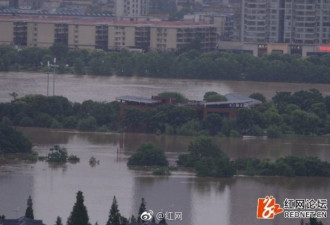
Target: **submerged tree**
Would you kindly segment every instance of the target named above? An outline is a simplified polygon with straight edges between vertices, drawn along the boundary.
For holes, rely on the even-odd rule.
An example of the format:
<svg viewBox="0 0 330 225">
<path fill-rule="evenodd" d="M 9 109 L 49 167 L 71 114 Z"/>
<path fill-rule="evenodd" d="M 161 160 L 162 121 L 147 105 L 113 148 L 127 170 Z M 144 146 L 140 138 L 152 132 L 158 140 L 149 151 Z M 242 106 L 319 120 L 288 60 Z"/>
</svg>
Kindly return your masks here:
<svg viewBox="0 0 330 225">
<path fill-rule="evenodd" d="M 79 192 L 78 190 L 76 198 L 76 202 L 70 215 L 67 222 L 67 225 L 90 225 L 89 223 L 89 219 L 87 209 L 84 204 L 84 199 L 83 194 L 80 190 Z"/>
<path fill-rule="evenodd" d="M 25 213 L 25 217 L 32 219 L 34 219 L 33 209 L 32 205 L 33 207 L 33 204 L 31 196 L 30 195 L 27 201 L 27 208 Z"/>
<path fill-rule="evenodd" d="M 121 225 L 121 217 L 118 207 L 117 201 L 115 196 L 114 196 L 110 211 L 109 217 L 107 222 L 106 225 Z"/>
</svg>

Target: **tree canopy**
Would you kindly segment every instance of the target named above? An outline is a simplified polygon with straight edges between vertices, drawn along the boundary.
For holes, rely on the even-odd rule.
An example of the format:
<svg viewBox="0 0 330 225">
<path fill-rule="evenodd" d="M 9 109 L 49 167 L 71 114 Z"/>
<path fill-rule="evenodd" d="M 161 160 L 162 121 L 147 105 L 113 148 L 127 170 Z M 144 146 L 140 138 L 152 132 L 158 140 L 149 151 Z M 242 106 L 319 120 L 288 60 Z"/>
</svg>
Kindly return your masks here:
<svg viewBox="0 0 330 225">
<path fill-rule="evenodd" d="M 27 201 L 27 208 L 25 213 L 25 217 L 32 219 L 34 219 L 33 206 L 33 204 L 31 196 L 30 195 Z"/>
<path fill-rule="evenodd" d="M 3 118 L 1 122 L 0 123 L 0 150 L 4 153 L 16 153 L 20 152 L 27 153 L 31 152 L 32 148 L 32 144 L 22 133 L 15 130 L 11 127 L 11 124 L 8 118 Z"/>
<path fill-rule="evenodd" d="M 164 151 L 158 147 L 151 143 L 145 143 L 140 145 L 135 153 L 128 159 L 128 163 L 126 163 L 130 166 L 167 166 L 168 164 Z"/>
<path fill-rule="evenodd" d="M 89 218 L 86 206 L 84 204 L 84 197 L 82 192 L 80 191 L 78 191 L 76 197 L 76 202 L 73 207 L 72 211 L 68 219 L 67 224 L 68 225 L 90 225 L 89 220 Z"/>
<path fill-rule="evenodd" d="M 179 156 L 178 164 L 184 166 L 189 167 L 193 167 L 196 171 L 199 176 L 225 177 L 230 177 L 235 174 L 235 170 L 226 154 L 218 147 L 218 145 L 209 138 L 202 136 L 200 136 L 191 141 L 188 147 L 189 154 L 184 154 Z"/>
</svg>

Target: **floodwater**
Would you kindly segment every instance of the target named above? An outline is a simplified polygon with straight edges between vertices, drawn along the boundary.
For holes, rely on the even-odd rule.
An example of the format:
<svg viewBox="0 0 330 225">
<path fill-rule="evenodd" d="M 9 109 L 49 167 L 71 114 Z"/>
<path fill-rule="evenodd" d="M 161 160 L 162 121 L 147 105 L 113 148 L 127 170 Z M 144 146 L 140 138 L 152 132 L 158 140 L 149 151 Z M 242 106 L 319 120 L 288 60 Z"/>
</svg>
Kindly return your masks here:
<svg viewBox="0 0 330 225">
<path fill-rule="evenodd" d="M 33 128 L 21 128 L 34 144 L 34 149 L 42 155 L 46 155 L 49 148 L 56 144 L 66 147 L 69 152 L 80 157 L 81 161 L 77 164 L 55 165 L 40 161 L 36 163 L 14 163 L 0 167 L 0 215 L 4 214 L 9 218 L 16 218 L 24 215 L 29 194 L 33 198 L 35 217 L 43 220 L 46 225 L 54 224 L 57 216 L 61 216 L 65 224 L 75 201 L 75 195 L 78 190 L 83 191 L 91 223 L 106 224 L 113 196 L 117 197 L 121 213 L 125 216 L 136 215 L 142 196 L 147 200 L 147 208 L 156 212 L 182 212 L 182 220 L 168 221 L 168 225 L 197 225 L 210 224 L 233 225 L 271 225 L 300 224 L 300 219 L 285 219 L 281 213 L 273 220 L 256 220 L 257 199 L 272 194 L 283 207 L 284 198 L 297 199 L 330 199 L 330 178 L 282 177 L 245 177 L 241 176 L 230 178 L 198 178 L 191 172 L 183 170 L 173 171 L 171 176 L 153 176 L 150 171 L 129 169 L 126 165 L 127 159 L 141 143 L 148 141 L 153 142 L 164 149 L 171 164 L 174 165 L 179 154 L 187 151 L 191 137 L 173 136 L 162 136 L 142 134 L 81 133 Z M 56 75 L 55 94 L 65 96 L 70 100 L 80 102 L 90 99 L 97 101 L 113 101 L 117 96 L 132 95 L 149 97 L 164 91 L 173 91 L 180 92 L 190 99 L 201 99 L 206 91 L 216 91 L 223 94 L 232 92 L 243 95 L 259 92 L 270 98 L 278 91 L 297 91 L 302 89 L 317 88 L 325 95 L 330 95 L 330 85 L 318 84 L 273 83 L 256 82 L 142 78 L 138 77 L 115 77 L 64 75 Z M 286 155 L 309 156 L 317 156 L 330 162 L 330 137 L 320 138 L 294 138 L 276 139 L 252 138 L 216 138 L 215 140 L 231 158 L 254 157 L 265 159 L 274 159 Z M 16 92 L 19 96 L 30 94 L 47 94 L 47 75 L 39 73 L 10 73 L 0 73 L 0 103 L 12 100 L 8 93 Z M 92 155 L 101 163 L 93 167 L 87 163 Z M 50 81 L 49 95 L 53 93 L 52 85 Z M 324 219 L 322 224 L 329 224 Z"/>
<path fill-rule="evenodd" d="M 296 91 L 306 89 L 315 88 L 319 90 L 325 95 L 330 95 L 330 84 L 324 84 L 285 83 L 275 82 L 261 82 L 239 81 L 200 80 L 184 79 L 163 79 L 138 77 L 96 76 L 67 75 L 56 75 L 55 84 L 55 95 L 62 95 L 75 102 L 80 102 L 90 99 L 97 101 L 114 101 L 116 97 L 127 95 L 131 95 L 145 97 L 149 97 L 165 91 L 170 91 L 179 92 L 185 95 L 188 99 L 195 100 L 201 100 L 205 92 L 210 91 L 215 91 L 221 94 L 235 93 L 247 96 L 255 92 L 259 92 L 263 94 L 268 98 L 273 97 L 277 91 Z M 0 102 L 10 101 L 13 98 L 8 93 L 16 92 L 20 97 L 28 94 L 40 94 L 47 95 L 47 74 L 39 73 L 12 72 L 4 73 L 0 73 Z M 49 94 L 53 95 L 53 78 L 50 74 L 49 90 Z"/>
<path fill-rule="evenodd" d="M 121 213 L 125 216 L 136 215 L 142 197 L 146 198 L 147 208 L 156 212 L 182 212 L 182 221 L 168 221 L 169 225 L 197 225 L 210 224 L 233 225 L 267 225 L 300 224 L 300 219 L 285 219 L 282 214 L 276 216 L 274 220 L 256 220 L 257 199 L 269 195 L 273 195 L 283 208 L 284 198 L 297 199 L 330 199 L 330 178 L 306 177 L 245 177 L 241 176 L 230 178 L 197 178 L 192 172 L 181 170 L 172 172 L 171 176 L 154 176 L 149 171 L 129 169 L 126 165 L 127 159 L 134 151 L 139 144 L 145 141 L 150 141 L 163 148 L 169 160 L 173 165 L 179 154 L 187 151 L 187 146 L 193 137 L 171 136 L 161 136 L 146 134 L 83 133 L 69 131 L 34 128 L 20 128 L 33 142 L 35 150 L 41 155 L 46 155 L 49 148 L 55 144 L 59 144 L 67 148 L 69 152 L 80 157 L 80 162 L 76 164 L 54 165 L 40 161 L 31 164 L 19 163 L 2 166 L 0 170 L 0 214 L 4 213 L 9 219 L 24 215 L 28 195 L 32 195 L 35 217 L 42 220 L 48 225 L 54 224 L 57 216 L 61 216 L 65 223 L 75 202 L 75 195 L 78 190 L 83 191 L 90 218 L 90 223 L 106 224 L 113 196 L 117 198 Z M 231 158 L 252 157 L 274 159 L 286 155 L 309 156 L 317 156 L 324 160 L 330 161 L 330 137 L 320 138 L 294 138 L 276 139 L 254 138 L 218 138 L 214 139 Z M 101 163 L 93 168 L 88 162 L 92 155 Z"/>
</svg>

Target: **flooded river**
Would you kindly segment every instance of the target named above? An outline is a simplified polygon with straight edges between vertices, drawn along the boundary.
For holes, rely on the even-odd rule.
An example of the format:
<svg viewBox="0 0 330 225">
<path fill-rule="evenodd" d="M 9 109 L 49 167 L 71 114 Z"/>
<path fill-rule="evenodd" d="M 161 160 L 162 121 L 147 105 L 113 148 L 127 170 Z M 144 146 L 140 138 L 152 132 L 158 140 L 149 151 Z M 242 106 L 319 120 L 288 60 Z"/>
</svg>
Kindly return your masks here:
<svg viewBox="0 0 330 225">
<path fill-rule="evenodd" d="M 48 225 L 54 224 L 57 216 L 61 216 L 65 224 L 75 201 L 75 195 L 78 190 L 83 191 L 90 218 L 91 224 L 106 224 L 113 196 L 117 197 L 119 208 L 124 216 L 136 215 L 142 196 L 147 200 L 147 208 L 157 212 L 182 212 L 183 221 L 169 221 L 168 225 L 202 225 L 206 224 L 229 225 L 300 225 L 300 219 L 285 219 L 281 213 L 273 220 L 256 220 L 257 199 L 272 194 L 283 207 L 284 198 L 319 199 L 330 199 L 330 178 L 311 178 L 263 177 L 199 178 L 189 171 L 173 171 L 171 176 L 155 176 L 144 170 L 130 170 L 126 165 L 127 159 L 141 142 L 150 141 L 165 149 L 167 158 L 174 165 L 179 154 L 187 151 L 187 147 L 192 137 L 172 136 L 161 136 L 141 134 L 80 133 L 30 128 L 22 130 L 33 142 L 35 150 L 45 156 L 49 148 L 56 144 L 66 147 L 68 151 L 80 157 L 80 163 L 56 166 L 40 161 L 36 163 L 16 163 L 0 167 L 0 214 L 4 214 L 9 218 L 16 218 L 25 214 L 27 196 L 32 195 L 35 217 L 44 221 Z M 232 92 L 244 95 L 260 92 L 270 99 L 277 91 L 295 91 L 303 89 L 316 88 L 326 95 L 330 95 L 330 85 L 223 81 L 143 78 L 78 76 L 74 75 L 56 75 L 55 93 L 66 97 L 73 101 L 81 102 L 88 99 L 99 101 L 113 101 L 117 97 L 122 95 L 151 96 L 164 91 L 179 91 L 190 99 L 201 99 L 206 91 L 216 91 L 222 94 Z M 214 139 L 231 158 L 254 157 L 265 159 L 274 159 L 286 155 L 309 156 L 317 156 L 330 162 L 330 138 L 293 138 L 279 139 L 249 138 L 245 139 L 219 138 Z M 28 73 L 0 73 L 0 102 L 11 101 L 9 93 L 16 92 L 20 97 L 29 94 L 47 94 L 47 78 L 46 74 Z M 93 156 L 101 163 L 92 168 L 87 161 Z M 49 93 L 53 92 L 51 83 Z M 324 220 L 324 224 L 330 224 Z"/>
<path fill-rule="evenodd" d="M 257 198 L 272 194 L 282 206 L 285 198 L 323 198 L 330 199 L 330 178 L 316 178 L 257 177 L 211 178 L 196 178 L 193 173 L 185 171 L 174 171 L 171 176 L 155 176 L 147 171 L 130 170 L 126 165 L 127 159 L 140 143 L 148 140 L 165 149 L 167 157 L 173 164 L 180 153 L 186 152 L 191 137 L 171 136 L 162 136 L 143 134 L 80 133 L 33 128 L 20 128 L 34 142 L 34 149 L 42 155 L 47 154 L 49 148 L 55 144 L 59 144 L 67 148 L 69 152 L 77 155 L 82 160 L 77 164 L 69 164 L 62 166 L 54 166 L 42 161 L 32 164 L 20 163 L 3 166 L 0 173 L 0 212 L 5 214 L 8 218 L 19 217 L 25 213 L 27 195 L 32 195 L 34 205 L 35 217 L 41 219 L 48 225 L 54 224 L 57 216 L 61 216 L 65 222 L 75 201 L 75 195 L 78 190 L 82 190 L 85 196 L 85 201 L 90 217 L 91 223 L 105 224 L 107 219 L 113 196 L 117 197 L 121 213 L 126 216 L 136 215 L 142 196 L 147 200 L 147 208 L 156 211 L 182 212 L 183 220 L 168 222 L 174 225 L 197 225 L 210 224 L 233 225 L 261 225 L 300 224 L 300 219 L 286 219 L 280 214 L 273 220 L 256 220 Z M 253 157 L 274 159 L 285 155 L 312 156 L 317 156 L 324 160 L 330 161 L 330 138 L 292 138 L 271 140 L 262 138 L 252 139 L 214 138 L 231 158 L 248 157 Z M 92 168 L 87 161 L 92 155 L 101 163 Z"/>
<path fill-rule="evenodd" d="M 316 88 L 321 91 L 324 95 L 330 95 L 330 85 L 326 84 L 306 84 L 266 82 L 234 81 L 204 80 L 170 79 L 143 78 L 139 77 L 118 77 L 114 76 L 110 77 L 96 76 L 61 75 L 56 75 L 55 84 L 55 94 L 64 96 L 68 98 L 72 101 L 80 102 L 90 99 L 98 101 L 114 101 L 116 97 L 126 95 L 132 95 L 145 97 L 149 97 L 165 91 L 173 91 L 183 93 L 188 99 L 197 100 L 201 100 L 205 92 L 210 91 L 215 91 L 222 94 L 235 93 L 247 96 L 255 92 L 259 92 L 263 94 L 268 98 L 272 98 L 277 91 L 296 91 L 304 89 Z M 9 97 L 9 93 L 16 92 L 20 97 L 29 94 L 40 94 L 47 95 L 47 75 L 40 73 L 18 73 L 10 72 L 8 73 L 0 73 L 0 102 L 9 101 L 13 98 Z M 52 76 L 50 76 L 49 94 L 53 94 L 52 83 Z"/>
</svg>

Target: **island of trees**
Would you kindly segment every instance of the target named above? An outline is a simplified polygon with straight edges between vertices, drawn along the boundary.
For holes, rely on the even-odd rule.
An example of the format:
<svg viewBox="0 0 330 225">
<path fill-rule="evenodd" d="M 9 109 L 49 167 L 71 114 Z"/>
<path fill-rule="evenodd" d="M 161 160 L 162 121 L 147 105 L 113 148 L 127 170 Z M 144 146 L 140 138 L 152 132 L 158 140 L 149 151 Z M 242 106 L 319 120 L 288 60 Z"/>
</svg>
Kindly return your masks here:
<svg viewBox="0 0 330 225">
<path fill-rule="evenodd" d="M 34 48 L 26 48 L 20 51 L 7 46 L 0 47 L 0 71 L 47 71 L 47 62 L 52 61 L 55 56 L 59 65 L 57 72 L 62 73 L 89 74 L 97 75 L 142 76 L 162 78 L 192 78 L 211 79 L 234 80 L 269 81 L 295 82 L 318 83 L 330 83 L 330 55 L 302 57 L 294 55 L 293 56 L 275 53 L 261 57 L 256 57 L 246 54 L 234 54 L 223 52 L 200 53 L 200 45 L 197 41 L 185 49 L 178 52 L 156 52 L 132 53 L 124 50 L 119 52 L 90 51 L 84 50 L 69 50 L 68 47 L 60 43 L 56 43 L 48 49 Z"/>
<path fill-rule="evenodd" d="M 303 158 L 295 156 L 290 156 L 282 157 L 274 161 L 268 160 L 266 159 L 262 160 L 254 158 L 239 158 L 235 160 L 231 160 L 210 137 L 200 136 L 192 140 L 188 147 L 188 153 L 179 155 L 177 162 L 178 166 L 182 167 L 191 168 L 196 172 L 197 176 L 208 177 L 231 177 L 235 175 L 262 176 L 311 176 L 330 177 L 330 163 L 321 160 L 315 157 L 309 157 Z M 139 166 L 154 167 L 156 166 L 166 168 L 168 164 L 163 150 L 151 143 L 144 143 L 138 147 L 137 151 L 128 159 L 127 166 Z"/>
<path fill-rule="evenodd" d="M 248 158 L 242 158 L 234 160 L 230 160 L 226 154 L 208 137 L 198 137 L 190 143 L 188 149 L 188 154 L 181 154 L 177 162 L 179 166 L 190 167 L 194 169 L 198 176 L 221 177 L 231 177 L 237 174 L 242 174 L 252 176 L 258 175 L 259 176 L 311 176 L 330 177 L 330 163 L 321 160 L 315 157 L 302 158 L 294 156 L 290 156 L 282 157 L 273 162 L 269 160 L 252 159 Z"/>
<path fill-rule="evenodd" d="M 145 143 L 140 146 L 139 146 L 137 150 L 128 160 L 128 161 L 127 165 L 132 166 L 157 166 L 164 167 L 168 166 L 168 162 L 165 155 L 164 151 L 151 143 Z"/>
</svg>

